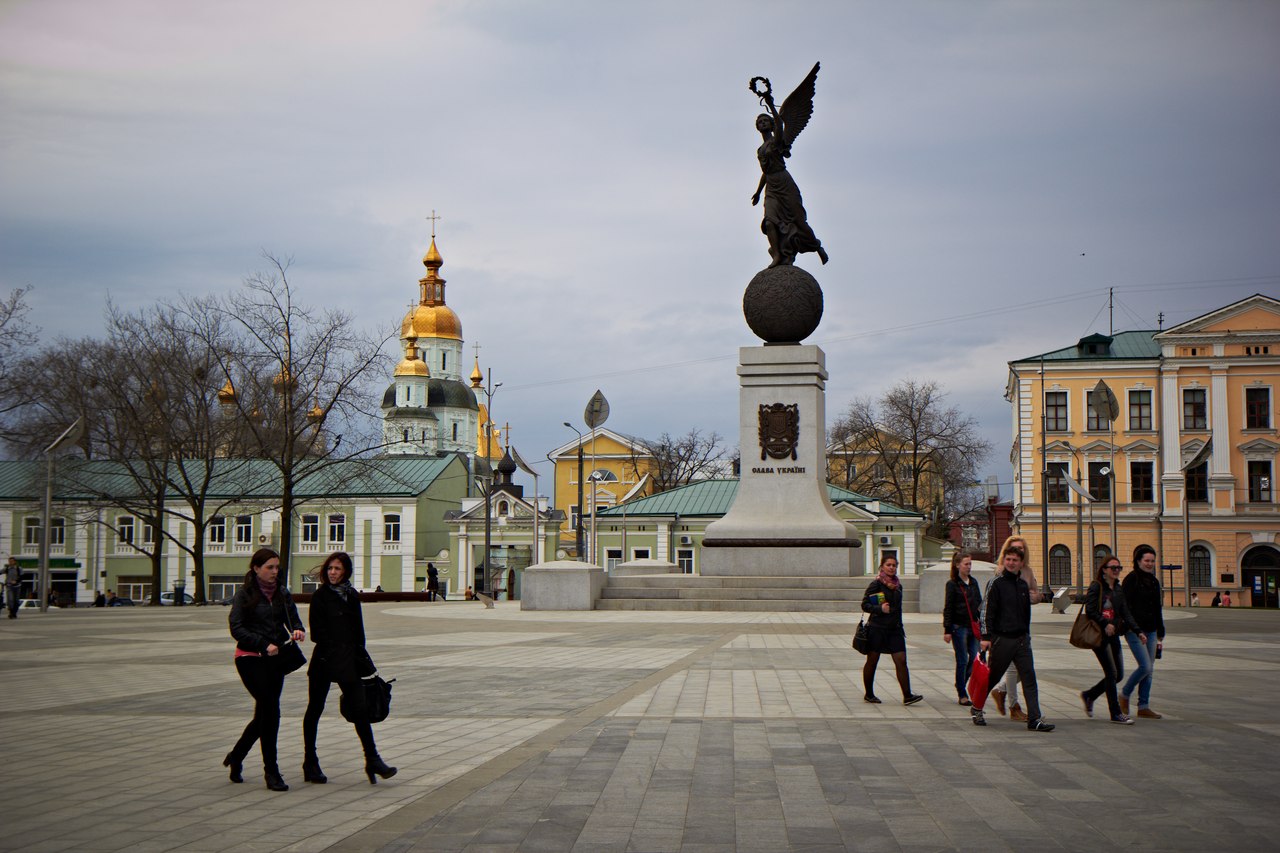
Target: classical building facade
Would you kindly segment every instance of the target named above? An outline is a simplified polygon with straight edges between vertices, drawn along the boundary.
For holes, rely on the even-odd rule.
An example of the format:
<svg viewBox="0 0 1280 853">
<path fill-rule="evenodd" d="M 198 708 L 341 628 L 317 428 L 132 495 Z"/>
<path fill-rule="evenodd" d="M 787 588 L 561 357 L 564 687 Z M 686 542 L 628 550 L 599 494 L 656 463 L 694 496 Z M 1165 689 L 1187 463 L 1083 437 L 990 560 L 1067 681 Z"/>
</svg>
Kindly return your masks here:
<svg viewBox="0 0 1280 853">
<path fill-rule="evenodd" d="M 591 510 L 595 509 L 597 515 L 608 508 L 649 492 L 649 475 L 656 461 L 644 442 L 636 438 L 604 428 L 599 428 L 580 439 L 575 439 L 551 451 L 548 456 L 554 463 L 554 507 L 562 513 L 561 540 L 568 551 L 576 551 L 575 539 L 580 523 L 584 532 L 584 550 L 589 550 L 588 536 Z M 579 480 L 579 448 L 582 454 L 582 480 Z M 579 486 L 580 482 L 583 506 L 579 507 Z"/>
<path fill-rule="evenodd" d="M 1216 590 L 1231 589 L 1238 604 L 1276 607 L 1280 577 L 1280 504 L 1276 503 L 1274 483 L 1277 452 L 1276 397 L 1280 376 L 1280 300 L 1257 294 L 1168 329 L 1090 335 L 1066 347 L 1010 362 L 1006 397 L 1013 403 L 1014 524 L 1030 545 L 1033 566 L 1052 586 L 1088 584 L 1097 556 L 1113 550 L 1128 564 L 1134 547 L 1143 542 L 1158 549 L 1167 601 L 1182 604 L 1193 591 L 1206 603 Z M 1108 388 L 1118 411 L 1113 421 L 1105 401 Z M 1111 503 L 1115 499 L 1115 538 L 1111 533 Z M 1084 500 L 1072 485 L 1077 484 L 1095 500 Z"/>
</svg>

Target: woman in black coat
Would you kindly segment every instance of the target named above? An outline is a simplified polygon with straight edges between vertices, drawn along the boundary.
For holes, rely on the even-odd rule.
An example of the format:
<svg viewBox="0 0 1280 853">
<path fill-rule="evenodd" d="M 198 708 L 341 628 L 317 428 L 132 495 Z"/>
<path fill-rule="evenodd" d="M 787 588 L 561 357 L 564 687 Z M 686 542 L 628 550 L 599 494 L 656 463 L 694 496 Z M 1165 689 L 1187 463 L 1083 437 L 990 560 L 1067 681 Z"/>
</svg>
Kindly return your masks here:
<svg viewBox="0 0 1280 853">
<path fill-rule="evenodd" d="M 1141 632 L 1128 607 L 1118 577 L 1124 566 L 1113 554 L 1103 558 L 1095 579 L 1086 592 L 1084 610 L 1087 617 L 1100 625 L 1103 631 L 1103 643 L 1093 650 L 1102 668 L 1103 678 L 1097 684 L 1080 694 L 1087 717 L 1093 717 L 1093 706 L 1099 695 L 1106 694 L 1111 722 L 1130 726 L 1134 721 L 1122 711 L 1118 700 L 1117 683 L 1122 674 L 1120 638 L 1127 630 L 1138 632 L 1142 642 L 1146 644 L 1146 636 Z"/>
<path fill-rule="evenodd" d="M 229 616 L 230 632 L 236 641 L 235 664 L 242 682 L 255 701 L 254 716 L 222 764 L 230 769 L 230 781 L 242 783 L 242 764 L 255 741 L 260 743 L 266 786 L 273 791 L 287 791 L 288 787 L 279 773 L 277 758 L 277 740 L 280 716 L 280 698 L 286 673 L 280 668 L 278 658 L 282 646 L 301 641 L 305 636 L 299 615 L 287 588 L 278 583 L 280 560 L 276 551 L 264 547 L 252 555 L 243 586 L 234 595 Z"/>
<path fill-rule="evenodd" d="M 316 745 L 318 723 L 324 709 L 331 683 L 338 683 L 348 708 L 359 721 L 354 724 L 365 754 L 365 772 L 371 784 L 376 784 L 376 777 L 390 778 L 397 773 L 397 768 L 389 766 L 378 755 L 371 725 L 365 712 L 364 692 L 361 679 L 377 672 L 365 647 L 365 639 L 359 594 L 350 583 L 354 565 L 347 552 L 332 553 L 312 576 L 321 584 L 312 595 L 309 612 L 310 624 L 315 645 L 308 673 L 309 698 L 303 721 L 304 749 L 304 781 L 322 784 L 328 781 L 319 764 Z"/>
<path fill-rule="evenodd" d="M 881 704 L 874 692 L 874 678 L 880 654 L 889 653 L 894 662 L 905 705 L 912 705 L 922 700 L 923 696 L 912 693 L 906 659 L 905 635 L 902 616 L 902 596 L 901 585 L 897 577 L 898 560 L 890 554 L 884 554 L 881 559 L 879 575 L 868 586 L 862 602 L 862 610 L 870 615 L 867 620 L 868 650 L 863 676 L 865 692 L 864 701 L 875 704 Z"/>
</svg>

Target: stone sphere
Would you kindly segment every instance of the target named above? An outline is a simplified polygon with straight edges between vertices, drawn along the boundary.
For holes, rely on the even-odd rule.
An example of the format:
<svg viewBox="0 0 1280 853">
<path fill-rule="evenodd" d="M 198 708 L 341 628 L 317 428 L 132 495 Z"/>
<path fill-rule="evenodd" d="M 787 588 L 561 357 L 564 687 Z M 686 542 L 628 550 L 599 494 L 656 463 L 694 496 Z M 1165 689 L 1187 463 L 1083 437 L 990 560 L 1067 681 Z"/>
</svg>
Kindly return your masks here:
<svg viewBox="0 0 1280 853">
<path fill-rule="evenodd" d="M 815 331 L 823 314 L 823 295 L 817 280 L 801 267 L 785 265 L 764 269 L 755 275 L 746 289 L 743 300 L 743 310 L 746 321 L 752 332 L 767 343 L 780 344 L 798 344 Z"/>
</svg>

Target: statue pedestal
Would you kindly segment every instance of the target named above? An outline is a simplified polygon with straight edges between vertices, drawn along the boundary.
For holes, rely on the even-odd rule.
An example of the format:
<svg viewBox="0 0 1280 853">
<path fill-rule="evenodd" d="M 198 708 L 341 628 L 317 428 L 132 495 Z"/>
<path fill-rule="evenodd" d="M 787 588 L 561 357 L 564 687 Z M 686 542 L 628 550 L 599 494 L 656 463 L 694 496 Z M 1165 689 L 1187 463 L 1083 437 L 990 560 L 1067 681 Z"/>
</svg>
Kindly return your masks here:
<svg viewBox="0 0 1280 853">
<path fill-rule="evenodd" d="M 826 487 L 825 422 L 825 353 L 817 346 L 772 346 L 743 347 L 739 349 L 741 479 L 733 505 L 725 516 L 709 525 L 702 543 L 701 574 L 711 576 L 847 576 L 854 574 L 856 550 L 860 545 L 852 527 L 840 519 L 832 509 Z"/>
</svg>

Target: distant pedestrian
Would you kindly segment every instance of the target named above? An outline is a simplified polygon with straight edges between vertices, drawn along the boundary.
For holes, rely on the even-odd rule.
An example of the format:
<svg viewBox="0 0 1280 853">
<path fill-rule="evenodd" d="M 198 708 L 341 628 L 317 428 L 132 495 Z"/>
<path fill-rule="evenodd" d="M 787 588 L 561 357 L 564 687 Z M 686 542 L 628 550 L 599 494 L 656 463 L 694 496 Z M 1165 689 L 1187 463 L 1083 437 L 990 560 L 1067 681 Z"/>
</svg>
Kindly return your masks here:
<svg viewBox="0 0 1280 853">
<path fill-rule="evenodd" d="M 1004 716 L 1007 702 L 1011 721 L 1028 722 L 1028 716 L 1019 703 L 1018 680 L 1016 669 L 1009 669 L 1006 673 L 1003 686 L 997 686 L 991 691 L 990 695 L 999 714 Z M 1051 593 L 1041 593 L 1027 556 L 1024 557 L 1019 573 L 1028 586 L 1031 604 L 1037 604 L 1052 600 Z M 1006 539 L 1000 550 L 1001 555 L 1012 546 L 1020 548 L 1024 555 L 1029 555 L 1030 551 L 1025 539 L 1017 535 L 1012 535 Z M 995 577 L 987 585 L 988 592 Z M 1028 632 L 1027 641 L 1029 645 L 1031 639 Z"/>
<path fill-rule="evenodd" d="M 881 704 L 874 691 L 874 677 L 881 654 L 890 654 L 895 666 L 897 678 L 902 692 L 904 706 L 920 702 L 923 697 L 911 691 L 909 670 L 907 666 L 905 636 L 902 614 L 902 594 L 901 583 L 897 576 L 898 564 L 896 557 L 887 553 L 882 555 L 878 575 L 867 587 L 862 603 L 862 610 L 870 615 L 867 621 L 867 631 L 869 648 L 863 670 L 864 702 Z"/>
<path fill-rule="evenodd" d="M 368 717 L 361 679 L 375 675 L 376 669 L 365 647 L 365 635 L 359 594 L 350 583 L 354 565 L 346 552 L 338 551 L 331 554 L 312 576 L 319 584 L 312 597 L 309 609 L 310 628 L 315 646 L 308 671 L 308 703 L 303 720 L 304 753 L 303 774 L 306 782 L 322 784 L 328 782 L 318 760 L 317 731 L 331 683 L 337 683 L 350 713 L 358 719 L 353 723 L 365 755 L 365 771 L 371 784 L 376 784 L 376 777 L 389 778 L 397 774 L 397 768 L 388 766 L 378 754 L 371 725 Z"/>
<path fill-rule="evenodd" d="M 1155 661 L 1161 654 L 1165 628 L 1162 615 L 1163 596 L 1160 582 L 1155 572 L 1157 559 L 1154 549 L 1143 543 L 1135 548 L 1133 568 L 1121 585 L 1125 600 L 1141 633 L 1130 631 L 1125 633 L 1125 639 L 1135 659 L 1136 667 L 1123 686 L 1120 697 L 1121 712 L 1128 716 L 1130 712 L 1130 699 L 1136 686 L 1138 692 L 1137 718 L 1161 719 L 1162 715 L 1149 708 Z M 1145 643 L 1141 640 L 1145 633 Z"/>
<path fill-rule="evenodd" d="M 427 567 L 427 589 L 429 602 L 435 601 L 439 596 L 439 584 L 438 571 L 432 562 L 428 562 Z"/>
<path fill-rule="evenodd" d="M 1232 606 L 1232 602 L 1231 595 L 1229 590 L 1225 590 L 1222 595 L 1222 601 L 1221 606 L 1228 608 Z"/>
<path fill-rule="evenodd" d="M 983 611 L 981 651 L 989 651 L 990 683 L 998 683 L 1012 664 L 1017 671 L 1027 705 L 1027 727 L 1029 731 L 1050 732 L 1056 727 L 1042 718 L 1038 700 L 1038 689 L 1030 640 L 1031 608 L 1032 599 L 1030 589 L 1021 572 L 1026 560 L 1025 548 L 1017 544 L 1006 544 L 1000 556 L 1000 572 L 988 587 Z M 974 725 L 986 726 L 984 713 L 975 706 L 971 711 Z"/>
<path fill-rule="evenodd" d="M 464 600 L 469 601 L 474 600 L 475 597 L 474 592 L 471 586 L 466 586 L 464 592 Z"/>
<path fill-rule="evenodd" d="M 6 600 L 8 608 L 8 618 L 16 619 L 21 599 L 22 570 L 15 557 L 10 556 L 3 571 Z"/>
<path fill-rule="evenodd" d="M 280 700 L 285 674 L 273 659 L 279 655 L 281 647 L 290 642 L 300 642 L 305 636 L 297 609 L 287 588 L 278 581 L 280 557 L 273 549 L 261 548 L 252 555 L 243 585 L 234 595 L 229 616 L 230 631 L 236 642 L 235 665 L 243 684 L 255 701 L 254 715 L 222 764 L 230 769 L 230 781 L 242 783 L 242 764 L 256 740 L 260 745 L 266 785 L 271 791 L 287 791 L 288 787 L 278 770 L 277 743 L 280 714 Z"/>
<path fill-rule="evenodd" d="M 1215 591 L 1214 597 L 1211 601 L 1210 607 L 1215 608 L 1220 606 L 1222 600 L 1221 593 Z"/>
<path fill-rule="evenodd" d="M 1099 625 L 1103 632 L 1103 643 L 1093 650 L 1103 671 L 1103 679 L 1080 694 L 1087 717 L 1092 717 L 1094 702 L 1105 693 L 1111 722 L 1126 725 L 1133 725 L 1133 720 L 1121 710 L 1117 694 L 1117 683 L 1123 672 L 1120 638 L 1126 631 L 1136 631 L 1145 646 L 1147 636 L 1141 632 L 1127 605 L 1123 590 L 1117 579 L 1124 566 L 1115 555 L 1108 555 L 1102 560 L 1094 580 L 1086 592 L 1084 611 L 1087 617 Z"/>
<path fill-rule="evenodd" d="M 959 705 L 968 706 L 973 703 L 967 692 L 967 684 L 973 663 L 978 655 L 980 637 L 973 627 L 981 610 L 982 598 L 977 582 L 971 577 L 972 559 L 968 553 L 959 550 L 951 558 L 951 577 L 945 586 L 943 617 L 944 641 L 953 646 L 956 663 L 956 686 Z"/>
<path fill-rule="evenodd" d="M 96 596 L 93 602 L 93 607 L 106 607 L 106 597 L 103 592 L 99 591 Z"/>
<path fill-rule="evenodd" d="M 117 597 L 116 593 L 112 590 L 107 590 L 106 595 L 106 606 L 116 606 Z"/>
<path fill-rule="evenodd" d="M 1199 597 L 1197 593 L 1193 592 L 1191 595 L 1190 602 L 1190 607 L 1199 607 L 1200 605 Z"/>
</svg>

